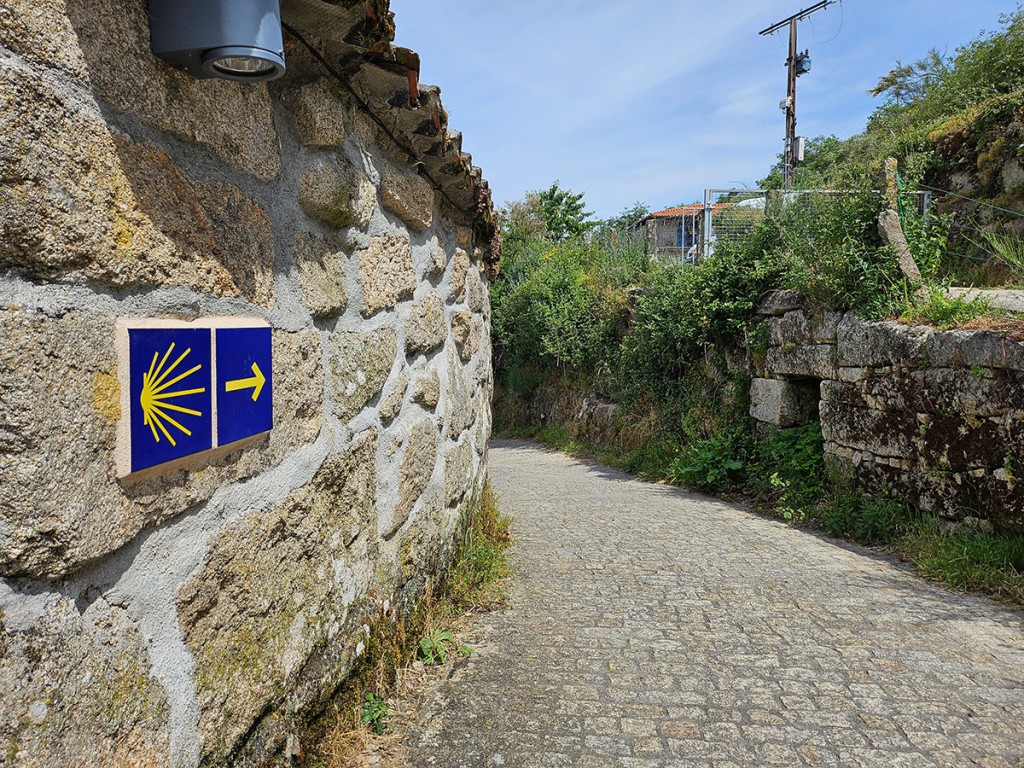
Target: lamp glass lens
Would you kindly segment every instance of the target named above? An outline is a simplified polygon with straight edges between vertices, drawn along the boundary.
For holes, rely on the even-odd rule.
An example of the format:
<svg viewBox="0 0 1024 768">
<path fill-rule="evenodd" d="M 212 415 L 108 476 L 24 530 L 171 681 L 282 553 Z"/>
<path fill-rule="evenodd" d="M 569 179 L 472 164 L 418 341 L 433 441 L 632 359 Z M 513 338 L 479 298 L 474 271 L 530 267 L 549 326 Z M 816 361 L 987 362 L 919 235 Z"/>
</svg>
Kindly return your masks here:
<svg viewBox="0 0 1024 768">
<path fill-rule="evenodd" d="M 235 56 L 222 58 L 213 62 L 213 67 L 221 71 L 235 75 L 250 75 L 254 76 L 266 74 L 274 70 L 274 63 L 255 57 Z"/>
</svg>

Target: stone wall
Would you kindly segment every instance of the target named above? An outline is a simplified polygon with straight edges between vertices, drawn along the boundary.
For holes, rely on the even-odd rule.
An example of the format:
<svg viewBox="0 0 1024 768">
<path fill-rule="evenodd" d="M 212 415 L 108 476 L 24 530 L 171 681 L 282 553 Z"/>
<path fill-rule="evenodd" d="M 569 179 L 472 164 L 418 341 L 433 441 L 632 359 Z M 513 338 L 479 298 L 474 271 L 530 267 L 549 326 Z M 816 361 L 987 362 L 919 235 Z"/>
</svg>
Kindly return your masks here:
<svg viewBox="0 0 1024 768">
<path fill-rule="evenodd" d="M 874 492 L 900 498 L 925 511 L 955 522 L 974 517 L 1002 531 L 1024 532 L 1024 340 L 1011 334 L 984 330 L 940 331 L 888 322 L 868 323 L 851 314 L 809 313 L 800 308 L 799 296 L 781 294 L 764 303 L 769 347 L 757 361 L 758 373 L 751 390 L 751 414 L 761 421 L 785 427 L 821 420 L 826 456 Z"/>
<path fill-rule="evenodd" d="M 723 370 L 751 375 L 750 415 L 759 422 L 786 429 L 820 421 L 827 462 L 869 492 L 899 499 L 951 523 L 968 521 L 985 529 L 1014 533 L 1024 532 L 1024 334 L 989 330 L 942 331 L 890 322 L 865 322 L 852 313 L 806 311 L 803 298 L 794 291 L 779 291 L 761 304 L 761 326 L 748 335 L 749 349 L 720 350 L 721 358 L 693 369 L 691 383 L 707 381 L 712 412 L 728 412 L 745 401 Z M 654 413 L 619 408 L 597 392 L 564 384 L 545 384 L 527 394 L 498 390 L 494 411 L 496 428 L 503 431 L 558 427 L 573 439 L 623 456 L 656 439 L 665 427 Z"/>
<path fill-rule="evenodd" d="M 376 124 L 298 41 L 286 35 L 288 75 L 270 85 L 193 80 L 151 56 L 145 0 L 0 0 L 0 464 L 0 767 L 251 765 L 296 748 L 295 733 L 341 683 L 364 648 L 364 626 L 387 605 L 410 606 L 445 564 L 462 515 L 483 482 L 491 398 L 488 273 L 498 249 L 487 186 L 452 132 L 435 88 L 421 86 L 413 109 L 405 53 L 390 46 L 394 30 L 385 0 L 357 4 L 285 0 L 283 18 L 344 71 L 353 92 L 381 118 Z M 125 386 L 114 347 L 117 323 L 146 317 L 192 321 L 224 316 L 257 320 L 273 328 L 274 430 L 255 441 L 137 476 L 119 477 L 113 460 Z"/>
<path fill-rule="evenodd" d="M 588 390 L 576 389 L 562 383 L 558 385 L 546 384 L 527 394 L 497 389 L 494 402 L 494 428 L 503 432 L 536 429 L 553 426 L 564 427 L 573 438 L 596 445 L 613 445 L 623 430 L 622 409 L 600 394 Z"/>
</svg>

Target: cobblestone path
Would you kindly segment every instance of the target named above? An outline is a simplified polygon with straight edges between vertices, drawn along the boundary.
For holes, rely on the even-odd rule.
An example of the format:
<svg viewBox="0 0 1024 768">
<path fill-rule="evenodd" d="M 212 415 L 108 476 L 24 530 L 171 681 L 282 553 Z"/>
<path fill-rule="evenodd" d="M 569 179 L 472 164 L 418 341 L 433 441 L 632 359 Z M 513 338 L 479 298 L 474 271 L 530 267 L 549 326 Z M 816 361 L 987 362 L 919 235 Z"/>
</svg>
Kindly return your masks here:
<svg viewBox="0 0 1024 768">
<path fill-rule="evenodd" d="M 623 768 L 674 766 L 863 766 L 922 768 L 929 766 L 1024 767 L 1024 625 L 1022 615 L 980 598 L 957 596 L 863 550 L 823 539 L 744 512 L 729 504 L 647 483 L 522 442 L 498 441 L 491 450 L 492 482 L 514 520 L 517 583 L 510 609 L 486 617 L 482 647 L 431 695 L 408 741 L 408 766 L 444 768 L 522 767 Z"/>
</svg>

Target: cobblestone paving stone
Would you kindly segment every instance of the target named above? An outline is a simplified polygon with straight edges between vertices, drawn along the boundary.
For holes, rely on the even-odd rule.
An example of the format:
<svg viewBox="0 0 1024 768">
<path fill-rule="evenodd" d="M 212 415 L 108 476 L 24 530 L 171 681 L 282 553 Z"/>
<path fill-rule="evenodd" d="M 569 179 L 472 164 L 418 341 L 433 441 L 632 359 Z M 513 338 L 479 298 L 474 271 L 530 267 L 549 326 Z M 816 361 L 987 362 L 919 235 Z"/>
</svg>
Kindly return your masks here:
<svg viewBox="0 0 1024 768">
<path fill-rule="evenodd" d="M 492 482 L 514 522 L 516 584 L 510 609 L 485 617 L 482 646 L 427 701 L 408 740 L 406 763 L 417 768 L 649 768 L 693 766 L 877 766 L 887 768 L 941 766 L 1024 767 L 1024 623 L 1021 615 L 985 599 L 948 592 L 865 550 L 824 539 L 748 513 L 728 503 L 653 484 L 523 442 L 494 441 L 490 455 Z"/>
</svg>

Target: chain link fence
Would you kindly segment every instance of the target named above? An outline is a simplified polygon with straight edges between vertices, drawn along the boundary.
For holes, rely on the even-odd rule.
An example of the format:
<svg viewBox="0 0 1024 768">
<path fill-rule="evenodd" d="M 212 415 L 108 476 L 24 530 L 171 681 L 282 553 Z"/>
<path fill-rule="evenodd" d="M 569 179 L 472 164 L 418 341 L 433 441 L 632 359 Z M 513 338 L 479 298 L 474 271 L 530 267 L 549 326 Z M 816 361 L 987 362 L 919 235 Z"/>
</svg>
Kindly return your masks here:
<svg viewBox="0 0 1024 768">
<path fill-rule="evenodd" d="M 769 212 L 785 213 L 811 219 L 821 218 L 845 196 L 861 193 L 851 190 L 796 190 L 790 191 L 755 189 L 707 189 L 701 214 L 700 235 L 696 240 L 696 249 L 691 260 L 684 259 L 684 263 L 694 263 L 698 260 L 712 256 L 718 243 L 738 243 L 747 237 Z M 902 202 L 905 208 L 926 219 L 932 207 L 934 196 L 932 191 L 901 192 Z"/>
<path fill-rule="evenodd" d="M 930 212 L 929 225 L 928 251 L 926 255 L 933 263 L 928 265 L 942 276 L 957 284 L 981 287 L 1018 286 L 1024 285 L 1024 213 L 1006 206 L 1022 204 L 1019 200 L 1000 205 L 972 198 L 961 194 L 935 188 L 928 188 L 936 202 Z"/>
<path fill-rule="evenodd" d="M 640 222 L 633 235 L 644 257 L 687 267 L 713 256 L 717 247 L 742 243 L 768 216 L 782 228 L 785 239 L 809 245 L 811 252 L 818 246 L 819 235 L 841 232 L 850 215 L 874 220 L 885 203 L 898 208 L 903 227 L 918 267 L 927 279 L 942 283 L 983 287 L 1024 286 L 1024 212 L 922 184 L 920 189 L 899 191 L 827 190 L 706 189 L 703 201 L 652 214 Z M 882 201 L 887 194 L 897 195 L 896 201 Z M 877 207 L 869 198 L 877 195 Z"/>
</svg>

